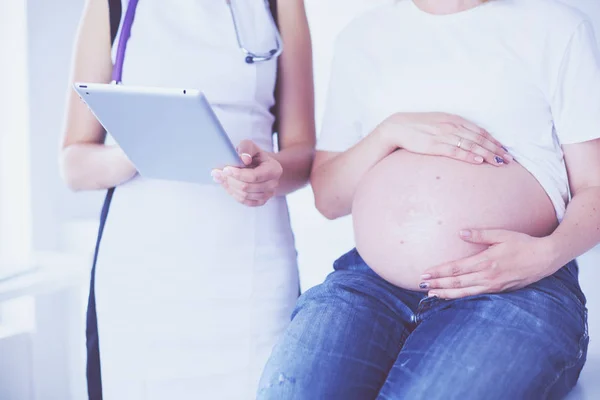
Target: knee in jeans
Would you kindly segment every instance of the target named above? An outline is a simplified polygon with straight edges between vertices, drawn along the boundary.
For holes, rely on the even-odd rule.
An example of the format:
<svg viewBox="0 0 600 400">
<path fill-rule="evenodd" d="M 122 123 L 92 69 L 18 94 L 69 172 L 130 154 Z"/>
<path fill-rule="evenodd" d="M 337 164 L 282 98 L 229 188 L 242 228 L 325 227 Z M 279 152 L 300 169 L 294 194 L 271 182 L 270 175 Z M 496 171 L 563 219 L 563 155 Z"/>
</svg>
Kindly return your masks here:
<svg viewBox="0 0 600 400">
<path fill-rule="evenodd" d="M 322 283 L 311 288 L 304 293 L 300 296 L 291 315 L 292 319 L 303 309 L 307 307 L 310 304 L 315 304 L 330 303 L 332 300 L 332 293 L 333 291 L 330 283 L 326 281 L 327 282 Z"/>
</svg>

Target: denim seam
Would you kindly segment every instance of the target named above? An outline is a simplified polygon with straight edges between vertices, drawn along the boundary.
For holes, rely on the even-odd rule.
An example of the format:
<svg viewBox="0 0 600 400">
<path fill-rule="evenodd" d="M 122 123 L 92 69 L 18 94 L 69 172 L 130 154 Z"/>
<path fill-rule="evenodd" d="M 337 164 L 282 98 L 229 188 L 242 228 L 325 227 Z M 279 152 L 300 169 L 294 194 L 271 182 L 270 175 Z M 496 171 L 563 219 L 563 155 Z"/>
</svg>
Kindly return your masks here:
<svg viewBox="0 0 600 400">
<path fill-rule="evenodd" d="M 578 363 L 584 355 L 583 344 L 589 337 L 588 332 L 587 311 L 585 311 L 584 331 L 579 340 L 579 350 L 577 355 L 575 359 L 571 362 L 566 364 L 556 375 L 550 382 L 547 386 L 543 393 L 544 393 L 543 398 L 548 398 L 548 394 L 549 392 L 563 375 L 566 371 L 576 367 Z"/>
<path fill-rule="evenodd" d="M 577 311 L 579 315 L 583 320 L 584 335 L 587 336 L 588 332 L 587 313 L 587 308 L 586 304 L 582 302 L 580 298 L 568 288 L 568 286 L 564 284 L 561 280 L 555 277 L 557 285 L 564 289 L 567 293 L 567 296 L 576 303 L 579 307 L 577 307 Z"/>
<path fill-rule="evenodd" d="M 555 277 L 553 278 L 556 279 L 556 283 L 567 292 L 567 294 L 571 299 L 575 301 L 584 308 L 586 307 L 586 306 L 576 294 L 566 285 L 559 279 L 559 278 Z M 581 291 L 581 288 L 578 289 Z M 579 283 L 578 286 L 579 288 Z"/>
</svg>

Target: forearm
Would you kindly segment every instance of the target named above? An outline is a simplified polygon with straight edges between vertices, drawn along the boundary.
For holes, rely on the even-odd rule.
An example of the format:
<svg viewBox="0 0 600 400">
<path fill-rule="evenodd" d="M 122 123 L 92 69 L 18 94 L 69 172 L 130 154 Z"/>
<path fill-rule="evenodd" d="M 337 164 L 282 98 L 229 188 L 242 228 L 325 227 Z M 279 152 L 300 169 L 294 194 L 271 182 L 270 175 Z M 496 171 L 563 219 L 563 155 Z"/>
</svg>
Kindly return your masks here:
<svg viewBox="0 0 600 400">
<path fill-rule="evenodd" d="M 307 145 L 296 145 L 282 149 L 277 153 L 273 153 L 272 157 L 276 159 L 281 165 L 283 170 L 276 193 L 277 196 L 284 196 L 299 189 L 307 184 L 310 176 L 310 172 L 314 156 L 314 150 L 313 146 Z"/>
<path fill-rule="evenodd" d="M 396 147 L 390 145 L 384 140 L 380 129 L 376 129 L 352 148 L 314 167 L 311 177 L 311 182 L 315 197 L 316 207 L 324 216 L 330 219 L 335 219 L 350 214 L 355 191 L 361 179 L 369 169 L 394 151 Z"/>
<path fill-rule="evenodd" d="M 117 186 L 130 178 L 132 174 L 131 170 L 132 166 L 128 165 L 128 161 L 119 147 L 95 143 L 77 143 L 67 146 L 62 150 L 61 159 L 61 169 L 62 175 L 69 188 L 76 191 L 85 190 L 99 190 L 106 189 Z"/>
<path fill-rule="evenodd" d="M 600 242 L 600 187 L 591 187 L 580 191 L 574 196 L 568 205 L 566 213 L 562 222 L 554 232 L 548 238 L 550 241 L 556 268 L 558 268 L 586 252 L 595 246 Z"/>
</svg>

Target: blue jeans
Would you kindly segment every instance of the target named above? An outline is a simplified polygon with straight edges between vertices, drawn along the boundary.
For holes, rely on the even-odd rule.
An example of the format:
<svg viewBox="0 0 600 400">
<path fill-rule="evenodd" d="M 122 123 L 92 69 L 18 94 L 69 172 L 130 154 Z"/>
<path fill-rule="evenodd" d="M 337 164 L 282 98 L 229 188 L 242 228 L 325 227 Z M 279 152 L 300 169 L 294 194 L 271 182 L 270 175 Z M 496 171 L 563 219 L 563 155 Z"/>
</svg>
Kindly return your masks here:
<svg viewBox="0 0 600 400">
<path fill-rule="evenodd" d="M 564 397 L 576 383 L 586 358 L 588 341 L 585 299 L 577 280 L 578 268 L 576 262 L 571 262 L 553 275 L 523 289 L 509 293 L 480 295 L 449 301 L 426 297 L 423 293 L 401 289 L 383 280 L 366 265 L 355 249 L 335 261 L 334 270 L 324 283 L 311 289 L 302 295 L 293 314 L 291 323 L 279 344 L 275 347 L 261 379 L 258 395 L 259 400 L 356 400 L 378 399 L 429 400 L 558 399 Z"/>
</svg>

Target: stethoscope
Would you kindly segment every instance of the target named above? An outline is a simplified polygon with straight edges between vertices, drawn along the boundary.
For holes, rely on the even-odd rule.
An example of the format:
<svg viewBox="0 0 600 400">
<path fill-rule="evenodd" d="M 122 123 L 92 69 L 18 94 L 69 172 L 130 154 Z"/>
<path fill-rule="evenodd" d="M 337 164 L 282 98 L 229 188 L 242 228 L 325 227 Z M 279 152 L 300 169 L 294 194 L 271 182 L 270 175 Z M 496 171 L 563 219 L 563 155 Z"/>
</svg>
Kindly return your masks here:
<svg viewBox="0 0 600 400">
<path fill-rule="evenodd" d="M 245 59 L 246 63 L 251 64 L 258 62 L 265 62 L 279 56 L 283 51 L 282 40 L 277 25 L 272 14 L 268 0 L 264 0 L 266 11 L 275 36 L 275 48 L 265 53 L 256 53 L 248 50 L 244 44 L 239 31 L 237 18 L 230 0 L 225 0 L 230 10 L 235 30 L 238 46 L 246 56 Z"/>
<path fill-rule="evenodd" d="M 267 52 L 263 53 L 250 51 L 245 45 L 240 32 L 237 15 L 232 4 L 231 0 L 224 0 L 228 6 L 230 11 L 235 31 L 238 46 L 244 54 L 246 63 L 251 64 L 269 61 L 281 55 L 283 48 L 281 36 L 276 23 L 270 9 L 269 0 L 263 0 L 267 14 L 275 36 L 275 48 Z M 135 16 L 135 14 L 139 0 L 129 0 L 128 6 L 126 12 L 121 29 L 118 44 L 115 62 L 112 78 L 115 83 L 121 83 L 122 72 L 125 53 L 127 42 L 131 34 L 131 29 Z"/>
</svg>

